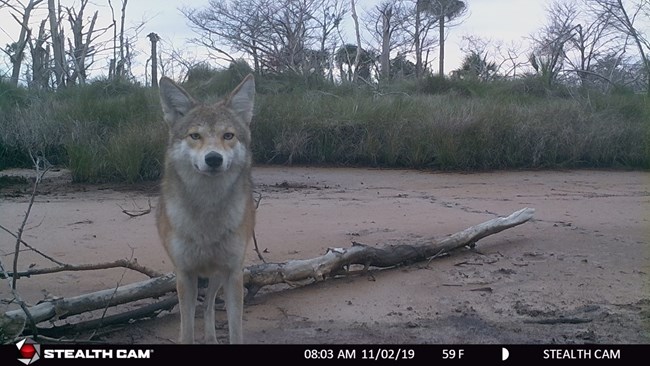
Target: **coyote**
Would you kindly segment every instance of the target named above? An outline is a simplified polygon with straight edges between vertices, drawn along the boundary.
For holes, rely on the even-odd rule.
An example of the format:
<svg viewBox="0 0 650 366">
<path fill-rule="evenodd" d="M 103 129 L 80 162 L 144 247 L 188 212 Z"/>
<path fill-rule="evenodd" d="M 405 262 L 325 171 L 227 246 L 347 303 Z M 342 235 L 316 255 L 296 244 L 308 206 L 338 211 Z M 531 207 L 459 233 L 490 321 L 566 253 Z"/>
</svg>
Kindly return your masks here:
<svg viewBox="0 0 650 366">
<path fill-rule="evenodd" d="M 200 275 L 209 278 L 204 319 L 206 343 L 216 343 L 214 303 L 217 292 L 223 284 L 230 343 L 242 343 L 243 285 L 243 265 L 246 248 L 252 239 L 255 220 L 255 209 L 252 193 L 251 170 L 252 166 L 250 125 L 253 113 L 255 86 L 253 75 L 248 75 L 225 99 L 213 104 L 200 104 L 182 88 L 166 77 L 161 78 L 159 85 L 162 109 L 169 128 L 169 139 L 166 153 L 160 200 L 157 210 L 157 228 L 163 244 L 175 268 L 181 320 L 179 340 L 183 343 L 194 343 L 194 320 L 198 288 L 197 280 Z"/>
</svg>

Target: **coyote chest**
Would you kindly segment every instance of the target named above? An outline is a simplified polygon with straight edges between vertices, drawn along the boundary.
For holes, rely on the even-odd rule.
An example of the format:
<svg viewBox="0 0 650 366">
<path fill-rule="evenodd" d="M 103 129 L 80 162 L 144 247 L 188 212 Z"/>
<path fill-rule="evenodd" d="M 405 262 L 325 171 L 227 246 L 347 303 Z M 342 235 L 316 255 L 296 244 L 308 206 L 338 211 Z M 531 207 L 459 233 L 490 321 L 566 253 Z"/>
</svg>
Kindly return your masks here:
<svg viewBox="0 0 650 366">
<path fill-rule="evenodd" d="M 166 200 L 165 209 L 174 233 L 169 244 L 168 251 L 177 267 L 191 269 L 202 274 L 209 274 L 213 268 L 221 268 L 231 263 L 232 259 L 242 257 L 245 249 L 245 233 L 241 231 L 244 226 L 247 199 L 242 199 L 243 192 L 231 192 L 219 194 L 213 194 L 185 196 L 183 200 Z"/>
</svg>

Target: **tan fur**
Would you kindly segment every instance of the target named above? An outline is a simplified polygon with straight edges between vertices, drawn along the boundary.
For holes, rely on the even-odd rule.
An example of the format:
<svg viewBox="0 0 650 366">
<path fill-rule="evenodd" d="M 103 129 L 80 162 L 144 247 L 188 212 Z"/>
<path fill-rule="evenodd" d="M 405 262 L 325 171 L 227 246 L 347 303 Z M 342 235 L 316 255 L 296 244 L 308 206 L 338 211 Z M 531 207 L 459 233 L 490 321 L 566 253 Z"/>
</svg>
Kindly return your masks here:
<svg viewBox="0 0 650 366">
<path fill-rule="evenodd" d="M 243 283 L 243 262 L 247 245 L 252 240 L 255 218 L 255 210 L 252 195 L 250 138 L 250 129 L 255 87 L 253 78 L 251 74 L 224 100 L 211 105 L 200 104 L 183 89 L 167 78 L 160 79 L 161 104 L 170 133 L 166 156 L 162 192 L 157 212 L 157 227 L 164 246 L 175 267 L 181 319 L 180 342 L 194 343 L 194 324 L 198 276 L 209 277 L 205 314 L 205 342 L 216 343 L 214 305 L 217 292 L 223 285 L 228 321 L 230 343 L 242 343 Z"/>
</svg>

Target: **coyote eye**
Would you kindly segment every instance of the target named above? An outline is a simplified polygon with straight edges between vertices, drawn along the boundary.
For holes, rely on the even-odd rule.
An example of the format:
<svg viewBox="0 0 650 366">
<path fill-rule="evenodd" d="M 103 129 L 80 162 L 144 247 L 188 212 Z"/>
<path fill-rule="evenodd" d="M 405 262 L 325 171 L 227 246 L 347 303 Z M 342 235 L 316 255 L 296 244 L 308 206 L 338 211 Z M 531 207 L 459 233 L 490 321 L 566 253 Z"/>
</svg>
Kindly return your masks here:
<svg viewBox="0 0 650 366">
<path fill-rule="evenodd" d="M 230 140 L 234 138 L 235 135 L 234 134 L 230 132 L 227 132 L 223 134 L 223 138 L 226 140 Z"/>
<path fill-rule="evenodd" d="M 202 136 L 198 133 L 193 133 L 189 134 L 189 137 L 194 140 L 199 140 L 201 137 Z"/>
</svg>

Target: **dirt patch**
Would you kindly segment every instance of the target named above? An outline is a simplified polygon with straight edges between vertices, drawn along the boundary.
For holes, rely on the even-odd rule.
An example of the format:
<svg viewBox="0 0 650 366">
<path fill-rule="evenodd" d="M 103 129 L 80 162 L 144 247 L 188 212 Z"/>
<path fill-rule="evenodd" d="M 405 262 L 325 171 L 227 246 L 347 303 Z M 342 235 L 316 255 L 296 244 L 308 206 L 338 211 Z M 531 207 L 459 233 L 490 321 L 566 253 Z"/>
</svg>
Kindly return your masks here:
<svg viewBox="0 0 650 366">
<path fill-rule="evenodd" d="M 261 197 L 256 234 L 264 258 L 271 263 L 322 256 L 329 247 L 347 247 L 354 241 L 369 245 L 431 237 L 443 237 L 473 225 L 527 207 L 536 208 L 535 220 L 479 241 L 476 248 L 425 263 L 330 280 L 292 288 L 280 286 L 262 289 L 244 309 L 244 340 L 251 343 L 650 343 L 650 294 L 648 284 L 650 265 L 650 172 L 577 171 L 500 172 L 467 174 L 363 169 L 259 167 L 254 170 L 254 179 Z M 130 258 L 161 273 L 173 270 L 156 237 L 153 213 L 130 218 L 122 210 L 143 210 L 156 205 L 157 184 L 140 185 L 134 188 L 72 184 L 66 171 L 48 173 L 26 227 L 23 240 L 63 262 L 75 264 Z M 117 269 L 91 272 L 66 272 L 20 279 L 19 291 L 29 303 L 56 296 L 70 296 L 145 279 L 141 274 Z M 136 322 L 104 334 L 101 341 L 122 343 L 173 343 L 177 340 L 178 313 L 176 308 L 153 319 Z M 29 184 L 13 184 L 0 190 L 0 225 L 15 231 L 22 220 L 28 198 Z M 0 230 L 0 259 L 5 267 L 11 262 L 15 238 Z M 53 266 L 37 254 L 26 251 L 20 255 L 20 268 Z M 216 314 L 219 341 L 227 342 L 225 311 Z M 246 265 L 261 263 L 251 247 Z M 0 299 L 11 298 L 6 286 L 1 287 Z M 201 321 L 197 321 L 197 339 L 202 339 Z M 16 307 L 3 301 L 2 310 Z"/>
</svg>

